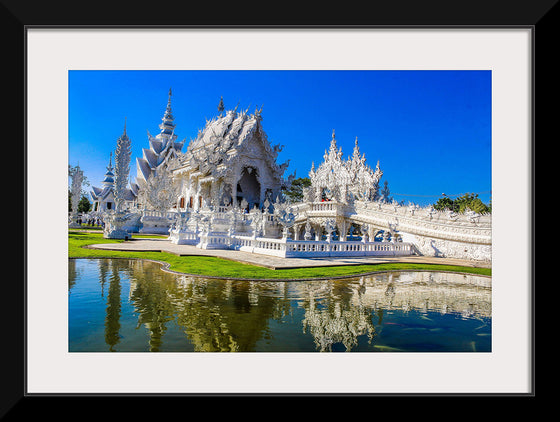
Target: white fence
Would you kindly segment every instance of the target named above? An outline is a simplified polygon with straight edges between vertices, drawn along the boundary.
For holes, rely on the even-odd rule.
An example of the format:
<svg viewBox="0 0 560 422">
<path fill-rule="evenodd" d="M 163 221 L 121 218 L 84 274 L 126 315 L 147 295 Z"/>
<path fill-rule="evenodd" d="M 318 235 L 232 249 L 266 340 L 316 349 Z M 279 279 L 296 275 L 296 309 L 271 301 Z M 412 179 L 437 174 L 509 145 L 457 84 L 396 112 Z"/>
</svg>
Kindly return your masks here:
<svg viewBox="0 0 560 422">
<path fill-rule="evenodd" d="M 175 219 L 177 215 L 177 212 L 171 211 L 173 212 L 167 212 L 169 211 L 163 212 L 152 210 L 143 210 L 142 213 L 143 217 L 147 217 L 164 218 L 171 220 Z"/>
<path fill-rule="evenodd" d="M 182 244 L 195 245 L 200 248 L 207 249 L 231 249 L 253 253 L 283 257 L 309 257 L 394 256 L 414 255 L 414 249 L 411 243 L 401 242 L 329 241 L 279 239 L 238 235 L 230 234 L 226 232 L 199 232 L 198 234 L 193 231 L 172 231 L 169 238 L 174 244 Z"/>
<path fill-rule="evenodd" d="M 340 241 L 300 241 L 285 239 L 255 238 L 247 236 L 232 235 L 230 247 L 233 249 L 255 253 L 284 257 L 329 257 L 360 256 L 400 256 L 411 255 L 414 253 L 414 249 L 410 243 L 396 242 L 398 243 L 382 242 Z"/>
</svg>

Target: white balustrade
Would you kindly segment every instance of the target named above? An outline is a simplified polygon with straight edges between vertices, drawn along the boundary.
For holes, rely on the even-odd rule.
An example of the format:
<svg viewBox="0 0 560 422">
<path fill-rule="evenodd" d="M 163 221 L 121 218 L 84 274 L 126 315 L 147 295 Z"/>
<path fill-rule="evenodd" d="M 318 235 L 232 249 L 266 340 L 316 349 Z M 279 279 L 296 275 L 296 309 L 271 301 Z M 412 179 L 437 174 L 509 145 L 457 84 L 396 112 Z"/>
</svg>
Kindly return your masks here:
<svg viewBox="0 0 560 422">
<path fill-rule="evenodd" d="M 396 243 L 384 242 L 338 241 L 333 242 L 321 241 L 299 241 L 284 239 L 255 238 L 248 236 L 243 236 L 235 235 L 231 237 L 231 247 L 236 250 L 285 257 L 320 257 L 337 256 L 341 257 L 346 256 L 397 256 L 412 255 L 414 252 L 411 244 L 400 242 Z"/>
<path fill-rule="evenodd" d="M 169 211 L 164 212 L 153 210 L 143 210 L 142 213 L 144 217 L 151 217 L 162 218 L 173 219 L 177 216 L 177 212 L 167 212 Z"/>
</svg>

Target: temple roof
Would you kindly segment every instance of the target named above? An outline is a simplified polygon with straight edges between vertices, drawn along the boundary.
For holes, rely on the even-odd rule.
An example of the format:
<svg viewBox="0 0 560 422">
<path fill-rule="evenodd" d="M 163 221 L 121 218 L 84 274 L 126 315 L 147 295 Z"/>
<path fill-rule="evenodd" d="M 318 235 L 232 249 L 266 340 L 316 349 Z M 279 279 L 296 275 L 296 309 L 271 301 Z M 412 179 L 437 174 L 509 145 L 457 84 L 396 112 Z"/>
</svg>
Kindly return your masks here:
<svg viewBox="0 0 560 422">
<path fill-rule="evenodd" d="M 237 156 L 249 139 L 255 136 L 260 139 L 266 154 L 267 161 L 277 177 L 281 177 L 289 163 L 285 163 L 280 166 L 276 163 L 277 154 L 281 149 L 279 145 L 271 147 L 266 134 L 262 127 L 261 110 L 256 110 L 254 114 L 249 114 L 247 110 L 238 112 L 237 108 L 223 112 L 211 120 L 207 120 L 204 129 L 200 130 L 196 138 L 191 140 L 185 153 L 180 155 L 181 164 L 179 169 L 197 170 L 203 175 L 211 175 L 219 176 L 228 170 L 228 163 Z"/>
<path fill-rule="evenodd" d="M 143 156 L 136 159 L 137 165 L 137 180 L 140 184 L 146 182 L 152 173 L 160 166 L 165 163 L 171 158 L 175 157 L 181 150 L 184 144 L 185 139 L 179 142 L 176 141 L 177 137 L 174 132 L 175 128 L 174 119 L 171 108 L 171 88 L 169 91 L 168 101 L 161 124 L 159 125 L 160 133 L 154 137 L 148 130 L 149 148 L 143 148 Z"/>
<path fill-rule="evenodd" d="M 90 195 L 94 201 L 103 201 L 107 199 L 111 194 L 114 199 L 114 187 L 110 186 L 111 187 L 98 188 L 100 187 L 92 187 L 92 191 L 90 191 Z M 124 199 L 128 201 L 134 201 L 137 196 L 138 186 L 134 184 L 131 185 L 132 188 L 126 188 L 124 192 Z"/>
<path fill-rule="evenodd" d="M 109 187 L 114 185 L 114 176 L 112 164 L 112 153 L 111 151 L 110 156 L 109 163 L 107 167 L 107 172 L 105 173 L 105 177 L 102 182 L 103 187 Z"/>
</svg>

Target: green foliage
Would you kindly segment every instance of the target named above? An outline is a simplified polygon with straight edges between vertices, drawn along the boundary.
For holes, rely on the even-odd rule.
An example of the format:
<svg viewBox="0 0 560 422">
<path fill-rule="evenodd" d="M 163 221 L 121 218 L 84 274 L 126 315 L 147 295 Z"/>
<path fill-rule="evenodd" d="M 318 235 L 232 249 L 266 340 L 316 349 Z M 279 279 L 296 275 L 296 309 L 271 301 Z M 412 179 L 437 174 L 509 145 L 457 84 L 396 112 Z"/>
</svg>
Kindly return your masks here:
<svg viewBox="0 0 560 422">
<path fill-rule="evenodd" d="M 454 202 L 451 198 L 447 197 L 442 197 L 444 198 L 439 198 L 437 202 L 433 204 L 433 208 L 437 210 L 443 210 L 447 209 L 451 210 L 456 211 Z"/>
<path fill-rule="evenodd" d="M 289 189 L 284 189 L 284 195 L 292 202 L 301 202 L 303 199 L 303 188 L 311 186 L 311 180 L 307 177 L 303 177 L 305 178 L 300 178 L 294 179 Z"/>
<path fill-rule="evenodd" d="M 448 209 L 458 213 L 464 213 L 468 209 L 476 212 L 480 214 L 491 212 L 491 201 L 489 205 L 485 204 L 478 198 L 478 194 L 467 193 L 462 196 L 458 197 L 454 200 L 447 196 L 438 199 L 438 201 L 432 206 L 437 210 L 443 210 Z"/>
<path fill-rule="evenodd" d="M 82 196 L 78 204 L 78 212 L 81 213 L 85 213 L 89 212 L 91 208 L 91 204 L 87 198 L 88 197 Z"/>
<path fill-rule="evenodd" d="M 81 213 L 86 213 L 90 211 L 92 206 L 92 205 L 84 194 L 82 196 L 78 204 L 78 212 Z M 72 212 L 72 207 L 71 194 L 70 190 L 68 190 L 68 212 Z"/>
<path fill-rule="evenodd" d="M 389 203 L 393 201 L 393 197 L 390 196 L 390 190 L 388 186 L 388 181 L 386 180 L 385 179 L 383 188 L 380 191 L 377 196 L 382 202 Z"/>
</svg>

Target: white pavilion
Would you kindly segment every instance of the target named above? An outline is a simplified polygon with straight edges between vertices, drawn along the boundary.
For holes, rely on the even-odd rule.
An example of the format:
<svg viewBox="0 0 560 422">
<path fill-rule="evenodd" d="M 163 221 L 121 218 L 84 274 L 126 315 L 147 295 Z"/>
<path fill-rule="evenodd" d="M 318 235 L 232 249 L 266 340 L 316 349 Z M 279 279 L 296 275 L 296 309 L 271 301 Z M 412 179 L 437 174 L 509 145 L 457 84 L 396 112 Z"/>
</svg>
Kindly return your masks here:
<svg viewBox="0 0 560 422">
<path fill-rule="evenodd" d="M 221 112 L 218 116 L 206 122 L 205 126 L 189 144 L 186 152 L 179 157 L 179 163 L 172 171 L 174 180 L 181 182 L 178 209 L 183 211 L 187 209 L 198 210 L 209 207 L 229 206 L 240 207 L 248 211 L 254 208 L 262 208 L 265 201 L 274 202 L 284 188 L 291 182 L 282 178 L 289 161 L 279 165 L 276 161 L 278 154 L 283 147 L 279 145 L 271 146 L 262 125 L 261 110 L 256 110 L 254 114 L 249 114 L 247 110 L 239 112 L 235 109 Z"/>
</svg>

